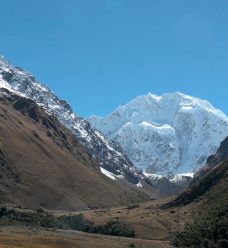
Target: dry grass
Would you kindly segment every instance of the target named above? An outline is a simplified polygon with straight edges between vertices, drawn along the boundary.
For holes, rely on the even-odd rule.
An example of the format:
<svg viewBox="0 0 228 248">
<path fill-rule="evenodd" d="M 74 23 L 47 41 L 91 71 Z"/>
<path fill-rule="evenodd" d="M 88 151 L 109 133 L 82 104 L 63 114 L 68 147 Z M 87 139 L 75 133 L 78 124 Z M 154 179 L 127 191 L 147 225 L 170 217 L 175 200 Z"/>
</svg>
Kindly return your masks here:
<svg viewBox="0 0 228 248">
<path fill-rule="evenodd" d="M 100 210 L 88 211 L 83 213 L 86 218 L 96 224 L 103 224 L 110 220 L 118 220 L 122 222 L 127 224 L 130 228 L 134 230 L 137 238 L 140 238 L 156 240 L 169 240 L 171 232 L 174 232 L 178 230 L 182 230 L 185 224 L 190 222 L 193 218 L 197 206 L 196 204 L 183 207 L 165 209 L 161 208 L 161 206 L 172 198 L 166 198 L 166 199 L 151 201 L 135 205 L 135 208 L 124 207 L 120 207 Z"/>
<path fill-rule="evenodd" d="M 171 247 L 168 242 L 147 240 L 124 238 L 107 236 L 90 234 L 77 232 L 67 231 L 57 231 L 53 232 L 49 231 L 41 231 L 34 233 L 30 231 L 26 230 L 22 231 L 16 230 L 4 230 L 0 235 L 0 248 L 63 248 L 124 248 L 132 247 L 141 248 L 167 248 Z"/>
</svg>

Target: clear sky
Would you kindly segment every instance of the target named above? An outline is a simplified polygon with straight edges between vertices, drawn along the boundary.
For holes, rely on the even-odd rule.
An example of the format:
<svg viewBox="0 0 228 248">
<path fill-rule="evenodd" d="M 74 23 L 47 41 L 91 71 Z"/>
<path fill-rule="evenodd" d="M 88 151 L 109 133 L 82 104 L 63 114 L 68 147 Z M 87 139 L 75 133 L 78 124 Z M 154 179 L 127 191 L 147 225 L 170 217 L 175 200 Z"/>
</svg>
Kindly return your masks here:
<svg viewBox="0 0 228 248">
<path fill-rule="evenodd" d="M 33 72 L 38 80 L 45 83 L 50 87 L 62 98 L 70 102 L 76 112 L 84 116 L 92 114 L 104 115 L 110 112 L 120 105 L 124 104 L 134 97 L 151 92 L 157 94 L 178 91 L 209 100 L 216 107 L 221 109 L 228 115 L 228 0 L 222 0 L 63 0 L 8 0 L 1 1 L 0 12 L 0 53 L 10 60 L 14 64 Z"/>
</svg>

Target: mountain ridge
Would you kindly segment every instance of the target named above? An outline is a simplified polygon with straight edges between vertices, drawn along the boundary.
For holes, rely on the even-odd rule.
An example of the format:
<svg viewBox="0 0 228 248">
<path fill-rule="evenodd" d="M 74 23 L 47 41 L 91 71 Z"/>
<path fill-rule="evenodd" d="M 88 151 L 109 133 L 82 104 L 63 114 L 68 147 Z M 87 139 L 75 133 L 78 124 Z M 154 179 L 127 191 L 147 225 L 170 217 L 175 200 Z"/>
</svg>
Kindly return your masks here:
<svg viewBox="0 0 228 248">
<path fill-rule="evenodd" d="M 150 198 L 149 196 L 133 185 L 123 180 L 113 181 L 102 174 L 100 170 L 99 165 L 87 151 L 73 133 L 59 122 L 57 118 L 47 113 L 31 99 L 22 97 L 11 92 L 6 89 L 0 89 L 0 180 L 0 203 L 4 204 L 17 205 L 33 209 L 43 208 L 53 210 L 73 210 L 103 207 L 125 204 Z"/>
<path fill-rule="evenodd" d="M 36 80 L 33 74 L 24 70 L 20 67 L 14 66 L 2 56 L 0 56 L 0 86 L 24 97 L 32 99 L 48 113 L 55 116 L 61 123 L 74 133 L 87 150 L 100 165 L 102 167 L 119 176 L 124 176 L 130 183 L 136 184 L 145 177 L 141 171 L 137 169 L 124 153 L 121 147 L 107 138 L 98 130 L 94 130 L 86 120 L 74 113 L 70 105 L 64 100 L 59 99 L 50 88 Z"/>
</svg>

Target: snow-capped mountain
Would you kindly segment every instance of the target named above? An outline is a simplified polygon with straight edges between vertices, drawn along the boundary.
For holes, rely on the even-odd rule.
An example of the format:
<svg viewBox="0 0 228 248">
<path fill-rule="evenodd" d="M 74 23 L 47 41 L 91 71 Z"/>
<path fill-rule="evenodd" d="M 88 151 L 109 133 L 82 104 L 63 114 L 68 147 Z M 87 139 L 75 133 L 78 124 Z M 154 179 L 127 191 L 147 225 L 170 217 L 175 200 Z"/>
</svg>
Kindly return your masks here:
<svg viewBox="0 0 228 248">
<path fill-rule="evenodd" d="M 111 172 L 120 177 L 124 177 L 129 181 L 137 184 L 141 178 L 145 176 L 137 169 L 123 152 L 121 147 L 117 145 L 112 141 L 107 138 L 98 130 L 94 130 L 86 120 L 75 114 L 69 104 L 65 101 L 60 99 L 46 86 L 35 79 L 34 75 L 18 67 L 14 66 L 2 56 L 0 56 L 0 88 L 5 88 L 15 93 L 31 99 L 41 106 L 50 114 L 54 115 L 60 122 L 74 133 L 87 150 L 99 164 L 103 168 Z"/>
<path fill-rule="evenodd" d="M 147 172 L 165 175 L 190 172 L 195 171 L 204 165 L 208 156 L 215 153 L 221 142 L 228 134 L 228 119 L 226 115 L 219 110 L 215 108 L 207 101 L 186 95 L 178 93 L 166 94 L 161 96 L 157 96 L 150 93 L 144 96 L 140 96 L 134 99 L 125 105 L 120 107 L 109 115 L 104 117 L 92 116 L 87 119 L 93 127 L 101 131 L 111 139 L 120 144 L 131 160 L 135 165 Z"/>
</svg>

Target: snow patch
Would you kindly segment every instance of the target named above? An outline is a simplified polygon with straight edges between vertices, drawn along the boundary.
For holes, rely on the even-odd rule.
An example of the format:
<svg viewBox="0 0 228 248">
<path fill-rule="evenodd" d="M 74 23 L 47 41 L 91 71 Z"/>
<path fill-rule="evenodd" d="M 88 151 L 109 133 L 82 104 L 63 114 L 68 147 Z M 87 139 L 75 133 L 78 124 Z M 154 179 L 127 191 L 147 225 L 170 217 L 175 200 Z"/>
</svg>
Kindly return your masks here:
<svg viewBox="0 0 228 248">
<path fill-rule="evenodd" d="M 156 174 L 152 174 L 144 172 L 144 175 L 149 178 L 152 179 L 160 179 L 164 177 L 163 175 Z"/>
<path fill-rule="evenodd" d="M 113 180 L 116 180 L 116 176 L 112 173 L 101 167 L 100 168 L 100 169 L 102 173 L 103 174 L 109 178 Z"/>
<path fill-rule="evenodd" d="M 142 188 L 143 186 L 141 182 L 140 182 L 136 184 L 137 187 Z"/>
<path fill-rule="evenodd" d="M 182 173 L 184 174 L 179 174 L 173 175 L 175 176 L 169 179 L 171 182 L 178 182 L 182 181 L 185 177 L 188 177 L 193 178 L 194 174 L 195 173 Z"/>
</svg>

